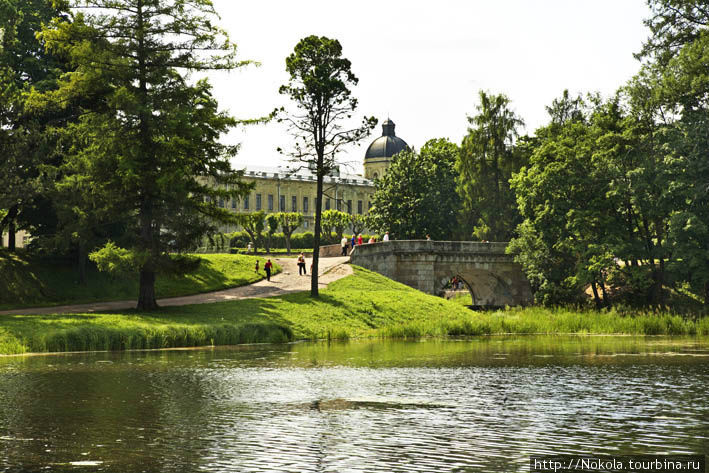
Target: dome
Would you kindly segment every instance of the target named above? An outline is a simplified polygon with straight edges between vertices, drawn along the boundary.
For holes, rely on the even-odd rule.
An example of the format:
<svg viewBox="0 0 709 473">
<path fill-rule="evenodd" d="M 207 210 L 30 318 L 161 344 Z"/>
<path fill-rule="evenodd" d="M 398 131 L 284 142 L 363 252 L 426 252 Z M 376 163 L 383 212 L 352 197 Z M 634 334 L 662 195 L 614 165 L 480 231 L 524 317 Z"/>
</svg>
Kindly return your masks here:
<svg viewBox="0 0 709 473">
<path fill-rule="evenodd" d="M 365 155 L 365 160 L 376 158 L 390 158 L 396 154 L 408 148 L 407 143 L 403 140 L 394 134 L 395 125 L 391 120 L 387 119 L 382 125 L 383 131 L 382 136 L 373 141 L 368 148 Z"/>
</svg>

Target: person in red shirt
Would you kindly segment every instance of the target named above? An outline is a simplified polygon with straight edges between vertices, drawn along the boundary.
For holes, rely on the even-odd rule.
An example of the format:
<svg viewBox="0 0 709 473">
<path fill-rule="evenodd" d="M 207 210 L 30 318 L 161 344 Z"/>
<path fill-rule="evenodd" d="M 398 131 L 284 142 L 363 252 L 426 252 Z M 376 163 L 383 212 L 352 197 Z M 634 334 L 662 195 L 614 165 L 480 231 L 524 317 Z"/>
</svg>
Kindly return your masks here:
<svg viewBox="0 0 709 473">
<path fill-rule="evenodd" d="M 270 281 L 271 274 L 272 264 L 270 259 L 268 259 L 264 266 L 264 268 L 266 273 L 267 281 Z"/>
<path fill-rule="evenodd" d="M 361 232 L 358 236 L 357 244 L 360 245 L 364 244 L 363 243 L 363 238 Z"/>
</svg>

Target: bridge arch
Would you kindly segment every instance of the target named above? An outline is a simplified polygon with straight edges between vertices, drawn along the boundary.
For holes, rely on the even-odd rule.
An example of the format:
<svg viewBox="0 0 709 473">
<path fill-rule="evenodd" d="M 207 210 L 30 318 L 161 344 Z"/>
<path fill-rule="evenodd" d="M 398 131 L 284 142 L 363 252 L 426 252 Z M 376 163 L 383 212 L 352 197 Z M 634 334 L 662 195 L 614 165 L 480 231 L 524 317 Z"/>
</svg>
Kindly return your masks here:
<svg viewBox="0 0 709 473">
<path fill-rule="evenodd" d="M 492 307 L 510 305 L 524 305 L 532 302 L 531 288 L 519 265 L 513 261 L 513 257 L 505 253 L 507 243 L 457 242 L 409 240 L 399 240 L 357 246 L 351 256 L 352 263 L 380 273 L 388 277 L 430 294 L 439 295 L 444 285 L 454 276 L 460 277 L 468 287 L 474 306 Z"/>
</svg>

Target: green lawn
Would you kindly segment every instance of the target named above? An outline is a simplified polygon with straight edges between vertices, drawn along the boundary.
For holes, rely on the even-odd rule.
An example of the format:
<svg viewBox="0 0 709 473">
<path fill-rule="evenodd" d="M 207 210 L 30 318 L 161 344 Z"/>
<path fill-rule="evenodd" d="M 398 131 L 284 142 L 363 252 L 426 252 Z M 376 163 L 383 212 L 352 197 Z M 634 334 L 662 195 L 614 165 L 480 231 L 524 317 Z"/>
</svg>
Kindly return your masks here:
<svg viewBox="0 0 709 473">
<path fill-rule="evenodd" d="M 6 251 L 0 251 L 0 309 L 8 309 L 119 300 L 129 300 L 138 297 L 138 276 L 122 277 L 113 277 L 105 273 L 101 273 L 94 268 L 89 269 L 86 284 L 81 286 L 78 281 L 78 273 L 66 261 L 62 260 L 33 257 L 24 253 L 11 254 Z M 199 255 L 202 261 L 197 272 L 182 277 L 158 275 L 156 290 L 158 298 L 180 296 L 206 292 L 249 284 L 264 278 L 263 265 L 266 261 L 264 257 L 240 255 L 217 254 L 215 255 Z M 254 268 L 257 258 L 260 262 L 260 274 L 255 273 Z M 274 264 L 276 272 L 280 271 L 280 267 Z"/>
<path fill-rule="evenodd" d="M 425 294 L 361 268 L 355 268 L 355 274 L 333 283 L 316 300 L 304 293 L 268 298 L 168 308 L 152 313 L 137 312 L 41 316 L 0 316 L 0 353 L 161 348 L 264 342 L 284 342 L 302 339 L 345 339 L 357 337 L 387 337 L 410 338 L 429 336 L 463 336 L 514 333 L 644 334 L 709 335 L 709 318 L 690 320 L 674 315 L 641 314 L 631 317 L 613 313 L 580 312 L 531 308 L 491 312 L 473 312 L 458 304 Z"/>
</svg>

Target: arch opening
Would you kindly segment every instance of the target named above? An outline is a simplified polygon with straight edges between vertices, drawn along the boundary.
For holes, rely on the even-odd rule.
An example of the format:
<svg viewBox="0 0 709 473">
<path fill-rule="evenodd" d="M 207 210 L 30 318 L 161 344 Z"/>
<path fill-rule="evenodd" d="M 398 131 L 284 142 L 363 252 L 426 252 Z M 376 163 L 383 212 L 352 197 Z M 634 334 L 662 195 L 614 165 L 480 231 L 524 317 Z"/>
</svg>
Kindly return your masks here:
<svg viewBox="0 0 709 473">
<path fill-rule="evenodd" d="M 468 304 L 461 304 L 472 307 L 477 305 L 478 298 L 472 285 L 463 277 L 459 273 L 454 273 L 453 276 L 447 277 L 440 281 L 438 295 L 448 300 L 454 300 L 462 302 L 467 299 Z"/>
</svg>

